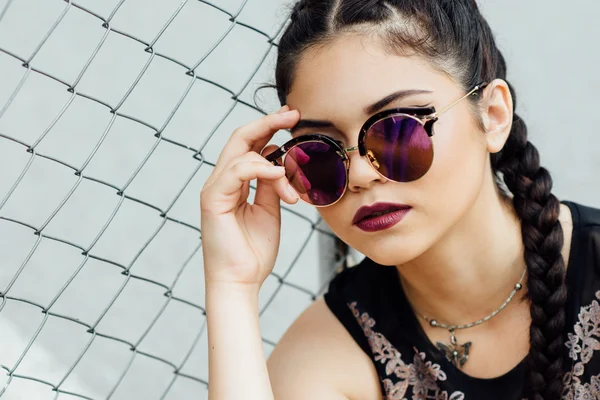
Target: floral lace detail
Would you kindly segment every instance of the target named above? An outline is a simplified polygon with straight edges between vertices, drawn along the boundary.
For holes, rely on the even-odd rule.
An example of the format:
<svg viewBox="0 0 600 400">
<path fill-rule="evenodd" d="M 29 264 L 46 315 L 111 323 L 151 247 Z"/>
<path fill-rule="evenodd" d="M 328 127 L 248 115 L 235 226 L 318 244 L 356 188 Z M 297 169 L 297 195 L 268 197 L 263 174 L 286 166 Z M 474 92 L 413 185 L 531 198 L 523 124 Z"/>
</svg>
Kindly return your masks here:
<svg viewBox="0 0 600 400">
<path fill-rule="evenodd" d="M 446 380 L 446 374 L 441 370 L 439 365 L 426 360 L 426 354 L 415 349 L 415 353 L 412 364 L 407 364 L 402 360 L 400 352 L 392 345 L 384 335 L 371 329 L 376 323 L 366 312 L 361 314 L 356 308 L 357 302 L 347 304 L 363 330 L 374 356 L 374 360 L 385 364 L 385 373 L 389 376 L 395 376 L 395 379 L 386 378 L 382 380 L 385 391 L 385 400 L 408 400 L 407 393 L 410 386 L 412 393 L 411 400 L 423 400 L 427 399 L 444 400 L 464 400 L 465 396 L 463 392 L 456 391 L 449 395 L 447 391 L 442 391 L 436 382 Z"/>
<path fill-rule="evenodd" d="M 571 371 L 565 374 L 564 381 L 565 390 L 562 398 L 565 400 L 588 400 L 600 398 L 600 375 L 591 376 L 590 382 L 582 383 L 581 378 L 584 373 L 585 369 L 584 365 L 588 363 L 591 359 L 595 350 L 600 350 L 600 304 L 594 299 L 591 304 L 587 306 L 581 307 L 578 317 L 578 321 L 574 327 L 574 334 L 569 333 L 567 342 L 565 344 L 569 351 L 569 356 L 573 361 L 573 366 Z M 596 299 L 600 300 L 600 291 L 595 293 Z"/>
</svg>

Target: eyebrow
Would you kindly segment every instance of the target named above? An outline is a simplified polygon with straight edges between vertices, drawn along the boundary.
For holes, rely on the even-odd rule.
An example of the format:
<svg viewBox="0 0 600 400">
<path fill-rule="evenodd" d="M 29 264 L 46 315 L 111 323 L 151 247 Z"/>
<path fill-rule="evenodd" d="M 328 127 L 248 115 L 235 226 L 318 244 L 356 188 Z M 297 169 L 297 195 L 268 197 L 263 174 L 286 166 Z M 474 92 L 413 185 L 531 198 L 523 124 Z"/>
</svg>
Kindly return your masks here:
<svg viewBox="0 0 600 400">
<path fill-rule="evenodd" d="M 415 89 L 410 89 L 408 90 L 400 90 L 392 93 L 364 108 L 364 114 L 370 115 L 375 113 L 394 101 L 400 100 L 414 95 L 432 93 L 432 91 Z M 290 131 L 293 133 L 302 128 L 325 128 L 336 127 L 331 121 L 325 120 L 301 119 Z"/>
</svg>

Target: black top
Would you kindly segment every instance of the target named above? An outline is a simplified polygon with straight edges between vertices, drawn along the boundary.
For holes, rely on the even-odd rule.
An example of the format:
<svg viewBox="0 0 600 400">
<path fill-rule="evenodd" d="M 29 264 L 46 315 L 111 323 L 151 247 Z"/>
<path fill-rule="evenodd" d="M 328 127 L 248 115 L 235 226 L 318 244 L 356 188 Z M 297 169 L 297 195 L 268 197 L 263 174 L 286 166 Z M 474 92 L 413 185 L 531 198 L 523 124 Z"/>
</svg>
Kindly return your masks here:
<svg viewBox="0 0 600 400">
<path fill-rule="evenodd" d="M 520 399 L 525 376 L 525 365 L 524 360 L 504 375 L 490 379 L 473 378 L 467 375 L 447 360 L 442 352 L 428 338 L 404 295 L 395 266 L 378 265 L 366 257 L 359 265 L 342 270 L 331 282 L 324 298 L 327 305 L 373 362 L 379 375 L 382 393 L 385 399 L 502 400 Z M 573 222 L 573 233 L 567 272 L 568 297 L 566 307 L 565 352 L 568 356 L 564 399 L 600 399 L 600 351 L 600 323 L 600 210 L 569 202 L 564 202 L 571 210 Z"/>
</svg>

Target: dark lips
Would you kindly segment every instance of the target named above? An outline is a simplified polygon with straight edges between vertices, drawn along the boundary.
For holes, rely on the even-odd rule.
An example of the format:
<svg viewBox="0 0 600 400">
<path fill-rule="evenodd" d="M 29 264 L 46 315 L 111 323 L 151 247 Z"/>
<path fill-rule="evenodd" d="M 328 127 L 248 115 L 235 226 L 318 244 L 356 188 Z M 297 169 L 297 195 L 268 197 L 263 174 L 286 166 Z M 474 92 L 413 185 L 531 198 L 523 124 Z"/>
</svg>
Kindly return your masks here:
<svg viewBox="0 0 600 400">
<path fill-rule="evenodd" d="M 377 212 L 391 212 L 401 210 L 407 210 L 412 207 L 406 205 L 393 203 L 376 203 L 370 206 L 364 206 L 358 209 L 352 221 L 353 224 L 355 224 Z"/>
</svg>

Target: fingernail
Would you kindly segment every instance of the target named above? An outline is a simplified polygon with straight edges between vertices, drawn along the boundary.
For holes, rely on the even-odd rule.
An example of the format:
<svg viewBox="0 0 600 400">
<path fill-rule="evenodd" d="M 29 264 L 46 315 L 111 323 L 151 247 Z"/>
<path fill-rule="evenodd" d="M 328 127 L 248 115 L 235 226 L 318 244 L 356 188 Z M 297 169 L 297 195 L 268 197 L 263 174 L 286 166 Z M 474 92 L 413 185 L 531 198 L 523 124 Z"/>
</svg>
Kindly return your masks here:
<svg viewBox="0 0 600 400">
<path fill-rule="evenodd" d="M 285 111 L 288 107 L 289 106 L 285 105 L 279 109 L 276 113 L 276 114 L 280 114 L 284 112 L 284 109 Z"/>
</svg>

